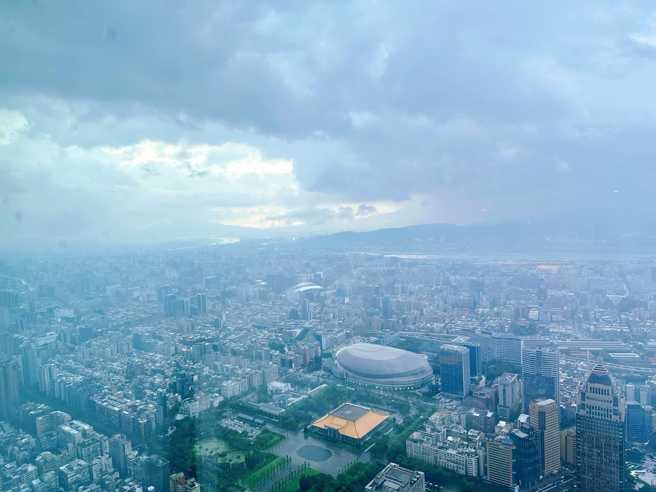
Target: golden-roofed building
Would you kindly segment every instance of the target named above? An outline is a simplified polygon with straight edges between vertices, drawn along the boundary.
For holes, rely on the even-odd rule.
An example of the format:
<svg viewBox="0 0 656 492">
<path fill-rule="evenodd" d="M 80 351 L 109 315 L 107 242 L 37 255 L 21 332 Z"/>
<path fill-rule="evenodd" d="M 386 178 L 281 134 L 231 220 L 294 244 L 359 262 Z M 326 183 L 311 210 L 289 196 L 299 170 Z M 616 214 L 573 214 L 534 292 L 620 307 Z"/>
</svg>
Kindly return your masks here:
<svg viewBox="0 0 656 492">
<path fill-rule="evenodd" d="M 325 437 L 335 440 L 344 441 L 358 445 L 364 442 L 384 426 L 390 420 L 390 416 L 384 412 L 359 405 L 351 403 L 344 403 L 331 412 L 320 418 L 311 424 L 310 429 Z"/>
</svg>

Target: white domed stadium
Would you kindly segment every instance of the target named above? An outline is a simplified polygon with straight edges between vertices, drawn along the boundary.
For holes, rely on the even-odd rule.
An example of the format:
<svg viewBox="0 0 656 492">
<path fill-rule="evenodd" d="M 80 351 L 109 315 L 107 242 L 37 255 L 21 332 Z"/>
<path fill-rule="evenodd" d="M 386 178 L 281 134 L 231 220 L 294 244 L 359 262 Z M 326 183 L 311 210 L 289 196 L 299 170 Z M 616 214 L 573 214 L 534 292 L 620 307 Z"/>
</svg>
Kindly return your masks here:
<svg viewBox="0 0 656 492">
<path fill-rule="evenodd" d="M 357 343 L 338 350 L 335 356 L 335 362 L 339 373 L 349 382 L 383 389 L 404 390 L 416 389 L 432 380 L 433 373 L 426 356 L 393 347 L 367 343 Z"/>
</svg>

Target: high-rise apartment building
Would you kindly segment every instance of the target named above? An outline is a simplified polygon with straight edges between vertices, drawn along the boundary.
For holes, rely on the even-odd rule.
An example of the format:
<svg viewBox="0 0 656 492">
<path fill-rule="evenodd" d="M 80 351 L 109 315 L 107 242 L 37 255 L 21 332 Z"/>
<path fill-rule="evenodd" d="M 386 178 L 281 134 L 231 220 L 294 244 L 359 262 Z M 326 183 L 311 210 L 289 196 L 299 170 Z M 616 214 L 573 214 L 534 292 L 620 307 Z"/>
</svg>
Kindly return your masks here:
<svg viewBox="0 0 656 492">
<path fill-rule="evenodd" d="M 0 359 L 0 420 L 9 420 L 17 418 L 20 401 L 20 391 L 22 380 L 22 375 L 20 361 L 16 358 Z"/>
<path fill-rule="evenodd" d="M 577 491 L 582 492 L 622 492 L 625 486 L 624 425 L 620 397 L 606 367 L 602 365 L 596 365 L 580 389 L 576 420 L 576 435 Z"/>
<path fill-rule="evenodd" d="M 119 472 L 121 477 L 126 477 L 128 474 L 128 455 L 131 453 L 132 449 L 130 441 L 123 435 L 117 434 L 109 439 L 109 451 L 114 469 Z"/>
</svg>

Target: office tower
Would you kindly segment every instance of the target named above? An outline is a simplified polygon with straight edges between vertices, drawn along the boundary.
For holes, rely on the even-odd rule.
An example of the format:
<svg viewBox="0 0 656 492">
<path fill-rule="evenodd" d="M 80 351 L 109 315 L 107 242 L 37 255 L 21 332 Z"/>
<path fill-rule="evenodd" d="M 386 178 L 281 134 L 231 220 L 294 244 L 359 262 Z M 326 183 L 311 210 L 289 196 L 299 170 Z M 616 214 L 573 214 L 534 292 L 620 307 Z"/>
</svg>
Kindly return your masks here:
<svg viewBox="0 0 656 492">
<path fill-rule="evenodd" d="M 644 407 L 639 402 L 633 401 L 626 402 L 625 412 L 626 434 L 626 438 L 629 443 L 639 442 L 643 443 L 648 441 L 652 431 L 652 416 L 651 407 Z"/>
<path fill-rule="evenodd" d="M 394 463 L 388 463 L 388 465 L 375 476 L 365 487 L 365 491 L 388 492 L 425 492 L 425 480 L 423 472 L 404 468 Z"/>
<path fill-rule="evenodd" d="M 470 364 L 469 359 L 469 351 L 466 347 L 455 345 L 446 344 L 441 346 L 440 351 L 440 368 L 441 388 L 442 392 L 454 397 L 463 398 L 469 393 L 470 378 L 469 371 Z"/>
<path fill-rule="evenodd" d="M 0 420 L 12 420 L 17 418 L 20 402 L 20 394 L 22 378 L 20 362 L 17 358 L 8 358 L 4 359 L 0 359 Z"/>
<path fill-rule="evenodd" d="M 639 393 L 637 393 L 637 389 L 635 385 L 630 383 L 629 383 L 625 385 L 625 400 L 628 402 L 635 401 L 639 401 Z"/>
<path fill-rule="evenodd" d="M 652 390 L 649 385 L 641 385 L 639 388 L 639 400 L 642 405 L 651 405 L 652 403 Z"/>
<path fill-rule="evenodd" d="M 605 365 L 596 365 L 579 391 L 579 399 L 576 418 L 576 442 L 577 484 L 579 492 L 623 492 L 625 484 L 624 423 L 621 412 L 619 395 Z"/>
<path fill-rule="evenodd" d="M 472 342 L 468 342 L 463 344 L 469 351 L 469 367 L 470 377 L 473 378 L 482 375 L 481 358 L 481 346 L 477 343 Z"/>
<path fill-rule="evenodd" d="M 190 301 L 190 306 L 191 314 L 198 315 L 207 313 L 207 294 L 203 293 L 198 293 L 191 297 L 189 303 Z"/>
<path fill-rule="evenodd" d="M 568 466 L 572 467 L 576 466 L 576 429 L 573 427 L 569 427 L 571 428 L 566 429 L 561 432 L 561 453 L 562 463 Z"/>
<path fill-rule="evenodd" d="M 495 383 L 497 388 L 497 413 L 500 419 L 513 419 L 520 413 L 522 402 L 522 388 L 521 381 L 518 375 L 513 373 L 505 373 L 498 377 Z"/>
<path fill-rule="evenodd" d="M 517 428 L 512 430 L 509 434 L 510 439 L 514 445 L 513 454 L 513 466 L 516 470 L 514 477 L 520 490 L 529 490 L 534 488 L 540 478 L 541 463 L 539 445 L 539 436 L 530 428 L 521 429 Z"/>
<path fill-rule="evenodd" d="M 168 285 L 164 285 L 166 286 L 162 286 L 157 289 L 157 293 L 158 303 L 163 304 L 167 296 L 174 293 L 175 289 L 172 286 Z"/>
<path fill-rule="evenodd" d="M 541 347 L 536 348 L 525 349 L 522 354 L 522 378 L 524 386 L 524 410 L 528 411 L 530 402 L 537 399 L 551 399 L 555 400 L 557 406 L 559 406 L 559 353 L 557 350 Z"/>
<path fill-rule="evenodd" d="M 486 447 L 487 451 L 486 455 L 487 465 L 487 477 L 489 482 L 499 485 L 508 489 L 513 489 L 517 482 L 516 474 L 517 472 L 517 467 L 513 465 L 514 458 L 513 456 L 515 445 L 508 435 L 499 435 L 492 440 L 488 441 Z"/>
<path fill-rule="evenodd" d="M 472 342 L 478 344 L 480 348 L 481 364 L 482 365 L 489 363 L 494 360 L 496 355 L 495 352 L 496 352 L 494 340 L 490 333 L 482 333 L 480 334 L 476 334 L 471 337 Z"/>
<path fill-rule="evenodd" d="M 174 294 L 166 294 L 163 299 L 163 303 L 164 313 L 167 316 L 172 317 L 177 314 L 178 300 L 177 296 Z"/>
<path fill-rule="evenodd" d="M 530 403 L 530 425 L 535 430 L 538 435 L 541 459 L 542 470 L 544 475 L 556 473 L 560 470 L 560 435 L 559 408 L 554 399 L 548 399 L 544 400 L 535 400 Z"/>
<path fill-rule="evenodd" d="M 502 334 L 495 334 L 493 336 L 494 358 L 499 361 L 507 363 L 519 368 L 521 367 L 522 353 L 523 342 L 521 338 L 515 336 Z"/>
</svg>

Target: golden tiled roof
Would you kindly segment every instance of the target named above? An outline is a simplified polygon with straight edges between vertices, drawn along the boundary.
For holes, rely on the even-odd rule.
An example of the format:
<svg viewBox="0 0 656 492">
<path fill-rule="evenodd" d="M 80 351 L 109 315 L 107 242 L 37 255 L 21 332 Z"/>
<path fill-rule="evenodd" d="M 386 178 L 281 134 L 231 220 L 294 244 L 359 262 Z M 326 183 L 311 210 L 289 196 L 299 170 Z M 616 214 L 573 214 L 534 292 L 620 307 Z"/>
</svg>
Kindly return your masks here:
<svg viewBox="0 0 656 492">
<path fill-rule="evenodd" d="M 389 417 L 388 415 L 368 409 L 365 413 L 355 420 L 349 420 L 332 414 L 328 414 L 313 422 L 312 426 L 322 429 L 331 428 L 336 430 L 342 435 L 356 439 L 364 438 L 365 436 Z"/>
</svg>

